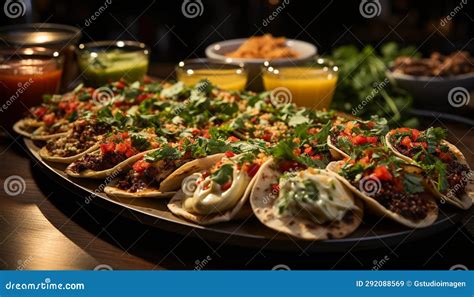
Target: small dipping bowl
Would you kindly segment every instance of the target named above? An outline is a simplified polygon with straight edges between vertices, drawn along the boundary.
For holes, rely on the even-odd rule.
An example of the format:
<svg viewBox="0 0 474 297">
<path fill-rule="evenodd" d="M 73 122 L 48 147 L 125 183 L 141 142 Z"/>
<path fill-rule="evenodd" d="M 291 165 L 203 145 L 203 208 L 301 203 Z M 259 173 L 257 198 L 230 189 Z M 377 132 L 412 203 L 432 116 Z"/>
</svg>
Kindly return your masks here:
<svg viewBox="0 0 474 297">
<path fill-rule="evenodd" d="M 181 81 L 188 86 L 192 86 L 202 80 L 207 79 L 213 84 L 224 90 L 235 90 L 240 91 L 244 90 L 247 82 L 247 73 L 242 64 L 225 63 L 217 62 L 206 59 L 192 59 L 179 62 L 176 71 L 177 79 Z"/>
<path fill-rule="evenodd" d="M 331 62 L 322 58 L 318 58 L 313 61 L 305 63 L 291 65 L 283 65 L 273 64 L 270 62 L 264 62 L 263 72 L 262 77 L 265 90 L 271 91 L 272 102 L 279 104 L 289 103 L 292 102 L 299 106 L 317 110 L 324 109 L 328 109 L 332 101 L 338 77 L 338 67 Z"/>
<path fill-rule="evenodd" d="M 84 82 L 87 86 L 98 87 L 116 81 L 123 79 L 128 82 L 142 81 L 148 69 L 150 49 L 143 43 L 132 41 L 100 41 L 90 43 L 80 44 L 77 51 L 78 61 L 81 73 Z"/>
<path fill-rule="evenodd" d="M 39 47 L 17 49 L 9 48 L 0 50 L 0 98 L 1 124 L 7 127 L 27 112 L 27 108 L 41 104 L 43 95 L 48 94 L 54 94 L 58 92 L 62 75 L 64 58 L 58 52 L 53 50 Z"/>
</svg>

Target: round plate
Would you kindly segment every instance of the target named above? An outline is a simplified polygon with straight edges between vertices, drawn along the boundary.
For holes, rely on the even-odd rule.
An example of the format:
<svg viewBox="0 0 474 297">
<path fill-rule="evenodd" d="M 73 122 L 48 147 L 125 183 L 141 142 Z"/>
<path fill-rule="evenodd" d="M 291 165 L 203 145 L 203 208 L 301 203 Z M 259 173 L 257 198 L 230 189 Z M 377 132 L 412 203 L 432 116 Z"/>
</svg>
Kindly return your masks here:
<svg viewBox="0 0 474 297">
<path fill-rule="evenodd" d="M 356 231 L 346 238 L 320 241 L 302 241 L 268 228 L 260 223 L 256 218 L 252 217 L 244 221 L 236 221 L 207 226 L 202 226 L 191 223 L 173 215 L 167 208 L 167 199 L 140 198 L 129 199 L 108 197 L 98 189 L 104 188 L 104 182 L 100 180 L 84 179 L 75 179 L 67 176 L 64 172 L 66 164 L 50 163 L 44 162 L 38 155 L 39 147 L 31 140 L 25 138 L 24 142 L 31 156 L 38 161 L 41 169 L 51 178 L 59 184 L 84 197 L 84 203 L 91 203 L 101 205 L 112 211 L 121 211 L 125 208 L 134 211 L 136 216 L 131 216 L 136 220 L 168 231 L 200 236 L 208 240 L 215 241 L 221 244 L 231 244 L 264 249 L 268 249 L 313 252 L 342 252 L 350 250 L 357 250 L 393 246 L 406 242 L 427 237 L 453 226 L 462 218 L 462 214 L 457 213 L 450 207 L 443 207 L 436 222 L 429 227 L 422 229 L 408 229 L 394 222 L 384 219 L 379 221 L 379 218 L 366 214 L 363 222 Z"/>
</svg>

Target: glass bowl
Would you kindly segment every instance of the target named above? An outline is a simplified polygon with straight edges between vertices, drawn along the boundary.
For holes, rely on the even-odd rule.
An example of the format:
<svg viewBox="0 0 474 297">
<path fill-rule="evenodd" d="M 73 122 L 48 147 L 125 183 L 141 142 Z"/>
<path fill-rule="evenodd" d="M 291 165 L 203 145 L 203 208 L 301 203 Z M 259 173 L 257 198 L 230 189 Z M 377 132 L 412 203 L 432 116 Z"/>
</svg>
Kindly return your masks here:
<svg viewBox="0 0 474 297">
<path fill-rule="evenodd" d="M 321 58 L 317 58 L 310 62 L 302 63 L 297 63 L 290 65 L 279 65 L 275 63 L 265 62 L 262 71 L 263 82 L 265 90 L 271 91 L 272 102 L 276 104 L 282 104 L 292 102 L 299 106 L 315 109 L 328 109 L 332 101 L 338 78 L 338 67 L 331 62 Z"/>
<path fill-rule="evenodd" d="M 123 79 L 128 82 L 132 82 L 142 80 L 147 72 L 149 61 L 149 48 L 143 43 L 132 41 L 98 41 L 79 45 L 77 50 L 78 62 L 83 80 L 86 85 L 96 87 L 107 84 L 111 82 Z"/>
<path fill-rule="evenodd" d="M 206 59 L 192 59 L 179 62 L 176 71 L 177 79 L 189 86 L 192 86 L 201 80 L 206 79 L 210 81 L 213 84 L 224 90 L 237 90 L 241 91 L 244 90 L 247 82 L 247 73 L 242 64 L 226 63 L 214 61 Z"/>
</svg>

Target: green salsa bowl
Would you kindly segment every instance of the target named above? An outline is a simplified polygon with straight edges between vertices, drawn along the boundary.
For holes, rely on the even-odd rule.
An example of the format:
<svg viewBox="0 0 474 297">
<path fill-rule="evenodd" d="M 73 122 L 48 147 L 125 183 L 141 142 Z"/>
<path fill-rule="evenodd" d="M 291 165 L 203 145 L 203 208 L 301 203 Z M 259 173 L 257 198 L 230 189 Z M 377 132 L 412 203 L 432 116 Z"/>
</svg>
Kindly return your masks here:
<svg viewBox="0 0 474 297">
<path fill-rule="evenodd" d="M 143 43 L 132 41 L 99 41 L 79 45 L 77 52 L 79 65 L 84 83 L 88 86 L 97 87 L 115 81 L 122 79 L 131 82 L 142 80 L 147 72 L 148 68 L 149 48 Z"/>
</svg>

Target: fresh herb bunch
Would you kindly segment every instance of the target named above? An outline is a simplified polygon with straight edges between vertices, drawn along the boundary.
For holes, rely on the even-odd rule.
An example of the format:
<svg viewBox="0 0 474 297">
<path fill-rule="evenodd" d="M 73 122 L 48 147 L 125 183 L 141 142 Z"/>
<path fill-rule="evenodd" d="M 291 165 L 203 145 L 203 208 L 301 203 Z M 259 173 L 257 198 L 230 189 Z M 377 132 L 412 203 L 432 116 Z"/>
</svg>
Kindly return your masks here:
<svg viewBox="0 0 474 297">
<path fill-rule="evenodd" d="M 379 53 L 371 46 L 367 46 L 361 50 L 352 45 L 337 47 L 328 58 L 334 62 L 339 68 L 338 81 L 336 90 L 331 108 L 349 113 L 362 118 L 367 118 L 374 114 L 386 117 L 391 125 L 399 125 L 411 127 L 417 126 L 418 122 L 416 118 L 410 118 L 406 115 L 406 111 L 411 107 L 413 97 L 406 92 L 395 85 L 394 82 L 389 80 L 386 73 L 390 64 L 397 56 L 419 56 L 414 47 L 401 48 L 395 43 L 391 42 L 382 46 Z"/>
</svg>

